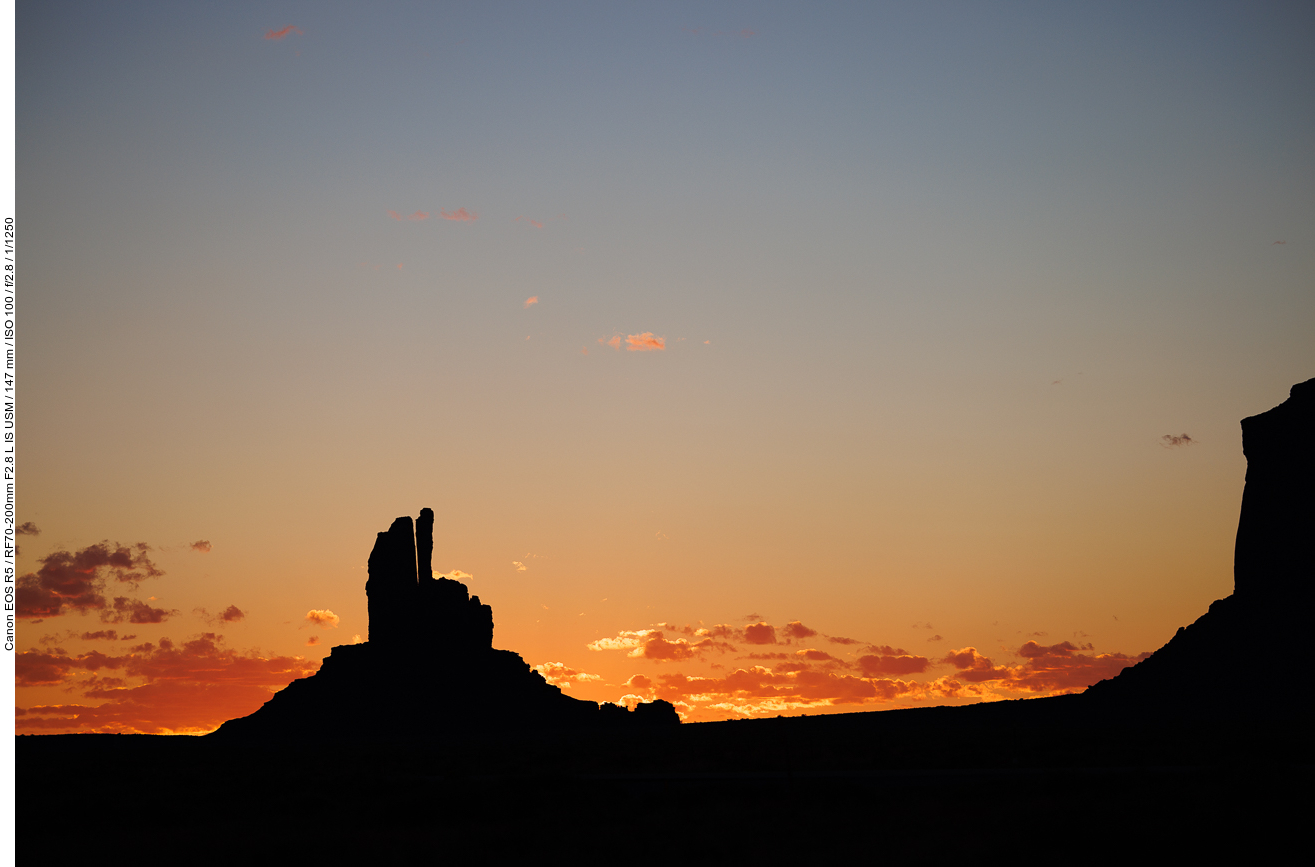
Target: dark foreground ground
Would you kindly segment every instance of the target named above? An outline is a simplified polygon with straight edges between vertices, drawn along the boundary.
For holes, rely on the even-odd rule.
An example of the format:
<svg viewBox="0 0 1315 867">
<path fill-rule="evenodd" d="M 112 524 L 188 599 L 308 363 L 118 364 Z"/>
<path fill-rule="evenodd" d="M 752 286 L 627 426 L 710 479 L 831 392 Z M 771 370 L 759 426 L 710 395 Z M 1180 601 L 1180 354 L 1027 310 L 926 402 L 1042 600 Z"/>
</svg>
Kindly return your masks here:
<svg viewBox="0 0 1315 867">
<path fill-rule="evenodd" d="M 305 740 L 273 744 L 221 742 L 213 738 L 94 735 L 22 736 L 17 743 L 17 806 L 19 863 L 241 863 L 286 856 L 302 862 L 499 861 L 509 856 L 625 863 L 708 861 L 776 863 L 840 856 L 897 863 L 1018 862 L 1119 863 L 1290 859 L 1292 840 L 1308 848 L 1312 759 L 1306 722 L 1132 721 L 1087 715 L 1077 696 L 993 705 L 701 724 L 623 734 L 537 733 L 462 735 L 451 733 L 374 743 Z"/>
</svg>

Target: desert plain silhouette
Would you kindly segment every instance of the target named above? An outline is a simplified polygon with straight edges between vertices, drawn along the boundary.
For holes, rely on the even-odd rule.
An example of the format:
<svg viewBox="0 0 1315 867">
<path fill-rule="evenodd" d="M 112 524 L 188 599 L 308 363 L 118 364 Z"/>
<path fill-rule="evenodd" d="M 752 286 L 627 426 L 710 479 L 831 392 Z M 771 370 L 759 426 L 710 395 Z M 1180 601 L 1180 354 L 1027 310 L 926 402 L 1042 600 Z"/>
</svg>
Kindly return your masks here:
<svg viewBox="0 0 1315 867">
<path fill-rule="evenodd" d="M 614 858 L 644 862 L 729 857 L 771 862 L 842 855 L 920 863 L 1046 858 L 1081 863 L 1160 859 L 1253 860 L 1290 857 L 1310 815 L 1311 699 L 1301 678 L 1315 577 L 1315 383 L 1314 379 L 1293 386 L 1288 401 L 1241 422 L 1247 469 L 1235 550 L 1235 590 L 1148 658 L 1080 694 L 973 705 L 682 725 L 666 701 L 626 709 L 571 699 L 509 651 L 493 649 L 493 613 L 456 580 L 430 577 L 434 513 L 398 519 L 378 536 L 369 560 L 369 641 L 336 648 L 317 674 L 290 684 L 255 713 L 204 737 L 85 735 L 20 736 L 16 749 L 19 852 L 58 847 L 60 862 L 102 856 L 108 839 L 137 862 L 220 863 L 252 855 L 384 860 L 423 857 L 478 863 L 508 856 Z"/>
</svg>

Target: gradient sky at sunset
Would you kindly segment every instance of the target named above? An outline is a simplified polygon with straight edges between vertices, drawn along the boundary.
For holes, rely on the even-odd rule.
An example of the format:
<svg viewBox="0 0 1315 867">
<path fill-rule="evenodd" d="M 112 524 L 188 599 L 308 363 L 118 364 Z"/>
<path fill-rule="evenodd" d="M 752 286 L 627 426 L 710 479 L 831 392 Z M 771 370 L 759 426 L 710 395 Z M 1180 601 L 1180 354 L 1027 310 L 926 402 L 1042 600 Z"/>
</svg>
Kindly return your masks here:
<svg viewBox="0 0 1315 867">
<path fill-rule="evenodd" d="M 17 731 L 203 731 L 250 711 L 337 646 L 367 635 L 365 565 L 376 532 L 428 505 L 436 511 L 435 569 L 461 577 L 495 611 L 495 639 L 581 698 L 670 697 L 689 720 L 956 703 L 1079 689 L 1157 648 L 1232 589 L 1232 548 L 1245 469 L 1238 420 L 1274 407 L 1315 371 L 1315 10 L 1303 3 L 217 3 L 42 3 L 18 3 L 17 140 L 20 295 L 20 569 L 39 608 L 19 626 Z"/>
</svg>

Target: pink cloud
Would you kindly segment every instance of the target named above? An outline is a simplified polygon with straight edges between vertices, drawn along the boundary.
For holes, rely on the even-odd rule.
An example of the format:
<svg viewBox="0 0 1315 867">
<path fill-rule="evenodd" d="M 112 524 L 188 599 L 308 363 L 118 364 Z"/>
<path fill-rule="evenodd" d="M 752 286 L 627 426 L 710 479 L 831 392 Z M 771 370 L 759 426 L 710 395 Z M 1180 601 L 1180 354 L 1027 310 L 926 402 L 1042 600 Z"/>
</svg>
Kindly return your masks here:
<svg viewBox="0 0 1315 867">
<path fill-rule="evenodd" d="M 525 300 L 523 305 L 523 309 L 526 309 L 531 306 L 539 302 L 538 296 L 531 296 Z"/>
<path fill-rule="evenodd" d="M 465 207 L 459 207 L 455 212 L 450 212 L 445 209 L 440 209 L 440 214 L 444 219 L 456 221 L 464 221 L 473 222 L 477 220 L 477 216 L 468 211 Z"/>
<path fill-rule="evenodd" d="M 398 221 L 402 220 L 401 215 L 395 211 L 390 210 L 387 211 L 387 215 L 394 219 Z"/>
<path fill-rule="evenodd" d="M 598 343 L 609 346 L 615 350 L 619 350 L 621 341 L 621 337 L 619 335 L 615 335 L 610 338 L 598 338 Z"/>
<path fill-rule="evenodd" d="M 409 220 L 414 221 L 422 221 L 428 219 L 431 215 L 427 212 L 419 210 L 406 218 Z"/>
<path fill-rule="evenodd" d="M 654 336 L 652 332 L 646 332 L 641 334 L 627 336 L 626 341 L 628 351 L 640 351 L 661 350 L 665 350 L 665 342 L 664 338 Z"/>
<path fill-rule="evenodd" d="M 543 228 L 543 223 L 536 220 L 530 219 L 529 223 L 532 227 L 539 228 Z"/>
<path fill-rule="evenodd" d="M 272 30 L 267 31 L 264 36 L 264 40 L 281 40 L 291 33 L 295 33 L 299 35 L 304 35 L 304 32 L 299 28 L 293 25 L 289 25 L 277 31 Z"/>
</svg>

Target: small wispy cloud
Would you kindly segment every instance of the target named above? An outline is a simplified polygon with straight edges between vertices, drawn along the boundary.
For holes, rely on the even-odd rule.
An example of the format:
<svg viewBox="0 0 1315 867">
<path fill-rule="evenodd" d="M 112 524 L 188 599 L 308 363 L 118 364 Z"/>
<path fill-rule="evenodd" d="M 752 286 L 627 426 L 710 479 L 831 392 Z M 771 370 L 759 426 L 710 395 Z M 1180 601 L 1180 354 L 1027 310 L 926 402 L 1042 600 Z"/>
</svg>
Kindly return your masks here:
<svg viewBox="0 0 1315 867">
<path fill-rule="evenodd" d="M 386 212 L 388 216 L 395 220 L 400 221 L 403 219 L 399 213 L 395 211 L 390 210 Z"/>
<path fill-rule="evenodd" d="M 528 221 L 531 226 L 535 228 L 543 228 L 544 224 L 539 221 L 532 219 Z"/>
<path fill-rule="evenodd" d="M 320 638 L 316 635 L 311 635 L 304 644 L 307 646 L 317 646 L 320 642 Z"/>
<path fill-rule="evenodd" d="M 477 220 L 477 215 L 470 212 L 464 207 L 460 207 L 456 211 L 450 212 L 445 209 L 440 209 L 440 216 L 444 219 L 455 221 L 464 221 L 473 222 Z"/>
<path fill-rule="evenodd" d="M 666 347 L 664 338 L 654 336 L 652 332 L 626 336 L 627 351 L 644 351 L 665 350 Z"/>
<path fill-rule="evenodd" d="M 299 28 L 293 25 L 288 25 L 278 31 L 270 30 L 265 33 L 264 40 L 281 40 L 293 33 L 304 36 L 304 32 Z"/>
<path fill-rule="evenodd" d="M 1284 245 L 1287 243 L 1286 240 L 1278 240 L 1272 243 L 1272 245 Z"/>
<path fill-rule="evenodd" d="M 516 567 L 516 571 L 520 572 L 527 571 L 527 568 L 522 561 L 512 561 L 512 565 Z"/>
<path fill-rule="evenodd" d="M 427 220 L 431 215 L 427 212 L 419 210 L 408 216 L 407 219 L 413 221 L 420 221 Z"/>
<path fill-rule="evenodd" d="M 40 534 L 40 528 L 33 522 L 28 521 L 21 524 L 17 527 L 15 531 L 17 535 L 31 535 L 35 536 Z"/>
<path fill-rule="evenodd" d="M 619 334 L 609 338 L 598 338 L 598 343 L 612 347 L 615 350 L 619 350 L 621 342 L 621 338 Z"/>
<path fill-rule="evenodd" d="M 198 540 L 188 545 L 189 548 L 200 553 L 210 553 L 213 547 L 211 542 L 207 540 Z"/>
<path fill-rule="evenodd" d="M 1161 442 L 1164 447 L 1169 448 L 1192 445 L 1199 441 L 1184 433 L 1180 435 L 1165 435 L 1161 437 Z"/>
<path fill-rule="evenodd" d="M 319 610 L 313 609 L 308 611 L 304 618 L 306 622 L 312 624 L 326 628 L 336 628 L 340 622 L 340 617 L 330 610 Z"/>
<path fill-rule="evenodd" d="M 538 295 L 527 298 L 523 304 L 523 309 L 526 309 L 533 305 L 537 304 L 539 301 Z"/>
</svg>

